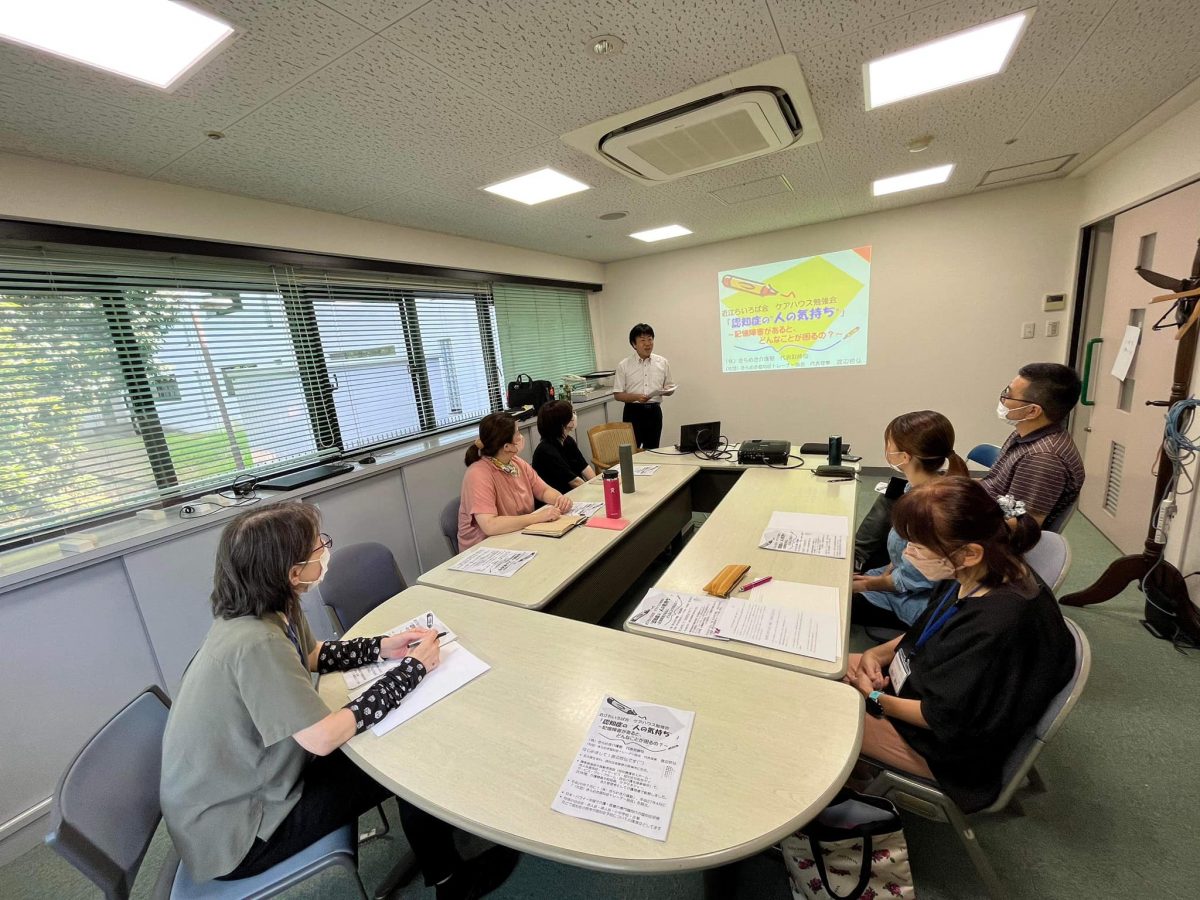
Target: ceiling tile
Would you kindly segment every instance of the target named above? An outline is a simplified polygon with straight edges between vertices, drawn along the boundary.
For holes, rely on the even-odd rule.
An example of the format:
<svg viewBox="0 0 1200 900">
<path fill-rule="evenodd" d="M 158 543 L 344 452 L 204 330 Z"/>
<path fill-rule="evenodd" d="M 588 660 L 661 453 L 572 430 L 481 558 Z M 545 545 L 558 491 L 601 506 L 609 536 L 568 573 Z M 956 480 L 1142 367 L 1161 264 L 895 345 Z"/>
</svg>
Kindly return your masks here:
<svg viewBox="0 0 1200 900">
<path fill-rule="evenodd" d="M 502 148 L 511 153 L 546 142 L 553 136 L 477 94 L 445 80 L 434 70 L 377 36 L 227 130 L 225 140 L 208 142 L 165 168 L 159 176 L 168 180 L 198 185 L 226 184 L 231 191 L 346 212 L 388 195 L 419 187 L 459 169 L 486 164 Z"/>
<path fill-rule="evenodd" d="M 322 2 L 375 32 L 379 32 L 429 2 L 429 0 L 322 0 Z"/>
<path fill-rule="evenodd" d="M 129 174 L 148 176 L 196 144 L 197 136 L 192 133 L 179 133 L 172 125 L 149 116 L 68 94 L 50 91 L 31 92 L 22 83 L 0 78 L 0 150 Z"/>
<path fill-rule="evenodd" d="M 0 42 L 0 82 L 18 79 L 32 92 L 55 91 L 192 127 L 198 139 L 207 129 L 220 129 L 237 120 L 371 36 L 371 32 L 316 0 L 194 0 L 193 5 L 232 23 L 237 30 L 234 41 L 171 93 L 25 47 Z"/>
<path fill-rule="evenodd" d="M 435 0 L 382 33 L 442 71 L 560 134 L 603 118 L 641 106 L 775 56 L 782 52 L 764 0 L 641 0 L 556 0 L 552 2 L 513 2 L 509 0 Z M 624 52 L 599 59 L 590 52 L 590 38 L 613 34 L 625 41 Z"/>
</svg>

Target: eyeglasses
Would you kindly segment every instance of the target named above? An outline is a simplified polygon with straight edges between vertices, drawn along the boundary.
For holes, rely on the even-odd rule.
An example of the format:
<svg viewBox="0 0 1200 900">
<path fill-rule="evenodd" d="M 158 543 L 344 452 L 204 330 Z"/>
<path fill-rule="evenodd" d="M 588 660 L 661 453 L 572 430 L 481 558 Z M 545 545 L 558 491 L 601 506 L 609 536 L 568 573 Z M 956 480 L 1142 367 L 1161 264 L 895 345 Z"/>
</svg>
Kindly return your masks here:
<svg viewBox="0 0 1200 900">
<path fill-rule="evenodd" d="M 1010 392 L 1010 388 L 1006 387 L 999 395 L 999 399 L 1003 401 L 1007 400 L 1021 403 L 1037 405 L 1036 401 L 1025 398 L 1013 397 Z"/>
<path fill-rule="evenodd" d="M 320 549 L 329 549 L 331 550 L 334 544 L 333 540 L 327 533 L 319 533 Z"/>
</svg>

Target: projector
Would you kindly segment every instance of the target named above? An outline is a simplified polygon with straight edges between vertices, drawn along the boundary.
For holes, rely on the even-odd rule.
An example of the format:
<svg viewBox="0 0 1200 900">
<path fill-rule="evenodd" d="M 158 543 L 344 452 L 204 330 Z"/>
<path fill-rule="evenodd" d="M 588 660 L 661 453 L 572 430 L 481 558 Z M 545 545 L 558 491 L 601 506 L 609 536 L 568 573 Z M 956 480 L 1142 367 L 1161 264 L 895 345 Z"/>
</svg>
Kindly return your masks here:
<svg viewBox="0 0 1200 900">
<path fill-rule="evenodd" d="M 778 440 L 751 440 L 742 442 L 739 446 L 737 460 L 739 464 L 787 464 L 791 446 L 790 441 Z"/>
</svg>

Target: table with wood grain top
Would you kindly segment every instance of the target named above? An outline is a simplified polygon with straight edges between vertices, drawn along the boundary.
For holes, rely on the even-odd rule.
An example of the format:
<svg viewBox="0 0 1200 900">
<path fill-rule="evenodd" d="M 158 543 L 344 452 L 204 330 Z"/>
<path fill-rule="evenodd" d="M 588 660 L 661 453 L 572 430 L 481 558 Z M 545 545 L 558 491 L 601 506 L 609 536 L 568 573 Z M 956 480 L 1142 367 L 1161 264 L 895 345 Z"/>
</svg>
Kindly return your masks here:
<svg viewBox="0 0 1200 900">
<path fill-rule="evenodd" d="M 736 562 L 752 566 L 743 583 L 768 575 L 777 580 L 832 586 L 839 590 L 840 654 L 836 663 L 750 644 L 686 635 L 650 628 L 626 620 L 625 631 L 828 678 L 840 678 L 845 674 L 849 627 L 849 605 L 857 486 L 855 481 L 832 481 L 815 477 L 804 469 L 786 472 L 752 469 L 745 472 L 654 586 L 663 589 L 703 594 L 703 588 L 724 565 Z M 763 549 L 757 545 L 773 511 L 847 516 L 848 522 L 847 558 L 840 559 Z M 742 603 L 745 596 L 735 590 L 731 598 Z"/>
<path fill-rule="evenodd" d="M 515 533 L 490 537 L 476 546 L 537 551 L 537 556 L 509 578 L 454 571 L 450 568 L 463 558 L 463 553 L 420 575 L 418 583 L 526 608 L 543 610 L 559 615 L 596 622 L 644 570 L 676 538 L 691 519 L 691 497 L 687 484 L 698 471 L 697 466 L 662 466 L 654 475 L 637 477 L 635 493 L 621 495 L 622 517 L 630 522 L 626 530 L 616 531 L 580 526 L 558 539 Z M 600 483 L 587 483 L 567 494 L 575 501 L 599 501 L 604 499 Z"/>
<path fill-rule="evenodd" d="M 418 585 L 384 603 L 361 620 L 346 636 L 377 635 L 431 608 L 456 633 L 462 646 L 491 665 L 491 670 L 380 738 L 368 731 L 343 746 L 350 759 L 397 795 L 441 819 L 485 839 L 563 863 L 622 873 L 658 873 L 718 867 L 761 851 L 808 822 L 827 804 L 848 776 L 860 749 L 864 711 L 861 695 L 847 685 L 578 622 Z M 695 721 L 667 839 L 662 842 L 556 812 L 550 808 L 601 702 L 609 696 L 695 711 Z M 320 695 L 332 709 L 347 703 L 344 680 L 335 672 L 320 679 Z"/>
</svg>

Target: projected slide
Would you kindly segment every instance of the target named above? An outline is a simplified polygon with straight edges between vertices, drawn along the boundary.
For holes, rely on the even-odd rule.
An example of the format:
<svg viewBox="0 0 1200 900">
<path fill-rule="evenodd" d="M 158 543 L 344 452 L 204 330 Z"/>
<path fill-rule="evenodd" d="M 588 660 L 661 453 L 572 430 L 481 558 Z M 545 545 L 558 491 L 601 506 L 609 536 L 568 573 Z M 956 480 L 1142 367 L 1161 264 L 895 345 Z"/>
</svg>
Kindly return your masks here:
<svg viewBox="0 0 1200 900">
<path fill-rule="evenodd" d="M 857 248 L 717 273 L 723 372 L 732 373 L 798 368 L 866 365 L 867 345 L 871 246 Z"/>
</svg>

